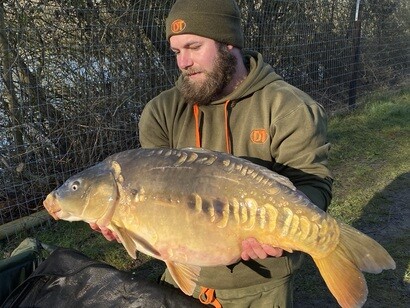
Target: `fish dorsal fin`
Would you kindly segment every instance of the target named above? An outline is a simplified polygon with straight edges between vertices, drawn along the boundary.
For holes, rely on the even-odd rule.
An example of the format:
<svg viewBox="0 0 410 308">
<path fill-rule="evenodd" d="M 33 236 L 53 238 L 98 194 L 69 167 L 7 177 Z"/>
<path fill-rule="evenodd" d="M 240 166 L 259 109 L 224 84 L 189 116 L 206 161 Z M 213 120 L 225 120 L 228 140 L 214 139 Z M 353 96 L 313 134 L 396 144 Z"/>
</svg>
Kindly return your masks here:
<svg viewBox="0 0 410 308">
<path fill-rule="evenodd" d="M 203 148 L 195 147 L 185 147 L 180 150 L 185 151 L 183 150 L 188 151 L 199 153 L 203 153 L 206 154 L 213 153 L 213 151 Z"/>
<path fill-rule="evenodd" d="M 235 160 L 235 162 L 240 162 L 243 164 L 250 164 L 254 165 L 255 169 L 263 176 L 267 178 L 272 179 L 281 184 L 286 186 L 292 190 L 296 190 L 294 185 L 288 178 L 273 171 L 267 168 L 254 163 L 250 160 L 245 158 L 239 157 L 225 153 L 216 151 L 209 150 L 204 148 L 190 147 L 186 147 L 181 149 L 182 150 L 194 152 L 200 154 L 217 154 L 228 157 Z"/>
<path fill-rule="evenodd" d="M 172 277 L 182 291 L 186 294 L 191 296 L 193 294 L 198 278 L 201 268 L 197 266 L 185 264 L 169 261 L 165 261 L 168 269 Z"/>
<path fill-rule="evenodd" d="M 261 173 L 268 178 L 272 178 L 273 179 L 279 183 L 289 188 L 290 189 L 295 191 L 296 189 L 296 188 L 292 182 L 286 177 L 270 170 L 268 168 L 267 170 L 261 169 Z"/>
<path fill-rule="evenodd" d="M 112 229 L 118 236 L 122 244 L 125 248 L 128 253 L 132 258 L 136 259 L 136 252 L 140 246 L 139 250 L 144 253 L 154 257 L 161 260 L 161 255 L 150 243 L 143 238 L 138 235 L 118 226 L 110 225 Z"/>
</svg>

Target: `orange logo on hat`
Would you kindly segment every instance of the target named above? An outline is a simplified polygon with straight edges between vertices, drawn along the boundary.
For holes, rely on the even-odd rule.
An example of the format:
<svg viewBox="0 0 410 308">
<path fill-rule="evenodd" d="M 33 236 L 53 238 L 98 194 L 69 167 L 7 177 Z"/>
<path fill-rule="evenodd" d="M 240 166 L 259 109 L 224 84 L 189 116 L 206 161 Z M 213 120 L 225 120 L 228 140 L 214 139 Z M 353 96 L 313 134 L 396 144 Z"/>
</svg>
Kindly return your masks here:
<svg viewBox="0 0 410 308">
<path fill-rule="evenodd" d="M 171 31 L 174 33 L 179 33 L 183 31 L 185 29 L 186 25 L 185 21 L 181 19 L 176 19 L 178 20 L 174 20 L 171 25 Z"/>
<path fill-rule="evenodd" d="M 268 133 L 267 133 L 266 129 L 255 129 L 251 131 L 250 138 L 252 142 L 257 144 L 261 144 L 265 143 L 268 137 Z"/>
</svg>

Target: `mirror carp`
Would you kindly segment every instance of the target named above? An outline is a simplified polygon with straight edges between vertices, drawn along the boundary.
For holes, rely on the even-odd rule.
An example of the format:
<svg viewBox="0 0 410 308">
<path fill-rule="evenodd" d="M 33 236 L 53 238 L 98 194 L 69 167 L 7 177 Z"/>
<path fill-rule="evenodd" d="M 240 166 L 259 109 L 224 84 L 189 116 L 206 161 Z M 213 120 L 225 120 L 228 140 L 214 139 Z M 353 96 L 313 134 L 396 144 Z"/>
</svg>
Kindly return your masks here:
<svg viewBox="0 0 410 308">
<path fill-rule="evenodd" d="M 224 153 L 192 148 L 179 150 L 160 148 L 156 149 L 134 149 L 111 155 L 103 161 L 71 177 L 60 187 L 49 194 L 43 204 L 53 218 L 71 221 L 83 221 L 106 227 L 117 234 L 130 256 L 135 258 L 137 250 L 165 262 L 174 279 L 184 293 L 192 295 L 201 267 L 227 265 L 240 261 L 241 243 L 245 238 L 253 237 L 262 243 L 281 248 L 289 252 L 300 251 L 307 253 L 312 257 L 330 291 L 342 307 L 361 307 L 367 299 L 367 285 L 362 272 L 379 273 L 384 269 L 395 269 L 395 262 L 384 248 L 368 236 L 348 225 L 338 221 L 316 206 L 285 177 L 249 161 Z"/>
</svg>

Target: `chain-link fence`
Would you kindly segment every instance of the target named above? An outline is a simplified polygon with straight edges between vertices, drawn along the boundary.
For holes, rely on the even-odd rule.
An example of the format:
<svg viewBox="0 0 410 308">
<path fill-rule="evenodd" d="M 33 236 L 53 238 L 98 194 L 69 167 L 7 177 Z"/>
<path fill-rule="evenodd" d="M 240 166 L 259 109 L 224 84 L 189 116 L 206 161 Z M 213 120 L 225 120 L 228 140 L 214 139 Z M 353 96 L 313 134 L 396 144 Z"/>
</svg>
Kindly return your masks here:
<svg viewBox="0 0 410 308">
<path fill-rule="evenodd" d="M 154 0 L 131 1 L 119 0 L 81 0 L 61 1 L 36 0 L 0 1 L 0 225 L 38 211 L 46 194 L 59 185 L 70 175 L 116 152 L 138 146 L 137 121 L 144 104 L 161 91 L 172 86 L 178 74 L 174 57 L 165 39 L 164 19 L 174 1 Z M 383 86 L 392 87 L 408 77 L 409 57 L 409 3 L 404 0 L 309 0 L 303 1 L 237 0 L 242 12 L 247 48 L 259 51 L 284 79 L 304 90 L 325 106 L 329 114 L 354 106 L 356 97 L 371 89 Z"/>
</svg>

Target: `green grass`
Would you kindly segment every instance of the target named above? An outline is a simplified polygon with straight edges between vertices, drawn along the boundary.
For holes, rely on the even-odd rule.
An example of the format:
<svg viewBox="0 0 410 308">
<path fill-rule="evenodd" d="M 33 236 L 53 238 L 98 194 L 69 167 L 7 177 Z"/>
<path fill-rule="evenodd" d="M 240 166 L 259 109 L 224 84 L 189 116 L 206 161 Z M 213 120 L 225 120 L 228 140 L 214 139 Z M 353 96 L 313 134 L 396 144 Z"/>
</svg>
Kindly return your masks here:
<svg viewBox="0 0 410 308">
<path fill-rule="evenodd" d="M 410 243 L 409 228 L 405 219 L 409 220 L 409 197 L 410 163 L 410 89 L 406 88 L 398 92 L 377 93 L 365 99 L 355 111 L 347 114 L 334 116 L 329 121 L 329 139 L 332 144 L 329 165 L 334 175 L 334 196 L 329 212 L 336 218 L 352 225 L 378 240 L 391 254 L 396 262 L 398 268 L 394 271 L 387 271 L 377 275 L 366 275 L 369 289 L 369 296 L 365 307 L 410 307 L 410 278 L 409 251 Z M 104 261 L 122 270 L 132 270 L 149 259 L 141 254 L 135 261 L 130 258 L 120 244 L 106 241 L 102 236 L 92 231 L 85 223 L 71 223 L 60 221 L 33 231 L 20 234 L 11 241 L 1 243 L 0 249 L 4 252 L 3 257 L 7 256 L 18 243 L 27 236 L 36 237 L 43 242 L 76 249 L 81 251 L 92 258 Z M 295 297 L 296 307 L 338 307 L 310 259 L 297 277 Z M 151 263 L 147 270 L 158 274 L 164 269 L 161 265 Z"/>
<path fill-rule="evenodd" d="M 337 217 L 347 222 L 356 220 L 362 209 L 373 196 L 375 192 L 382 190 L 387 184 L 403 173 L 409 172 L 410 142 L 410 97 L 409 90 L 403 91 L 393 96 L 389 95 L 372 96 L 360 109 L 349 115 L 332 117 L 329 127 L 329 137 L 332 147 L 330 162 L 330 167 L 334 174 L 335 179 L 334 188 L 334 198 L 330 212 Z"/>
</svg>

